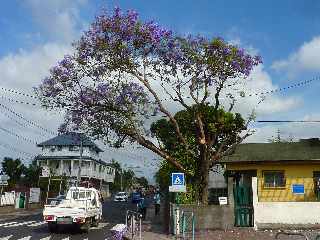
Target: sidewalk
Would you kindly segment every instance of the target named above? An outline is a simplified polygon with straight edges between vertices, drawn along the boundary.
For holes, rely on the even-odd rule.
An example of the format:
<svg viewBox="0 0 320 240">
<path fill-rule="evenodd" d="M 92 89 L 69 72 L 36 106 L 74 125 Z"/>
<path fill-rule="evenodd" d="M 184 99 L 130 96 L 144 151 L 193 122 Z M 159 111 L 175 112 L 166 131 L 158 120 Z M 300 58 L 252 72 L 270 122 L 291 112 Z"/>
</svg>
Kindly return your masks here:
<svg viewBox="0 0 320 240">
<path fill-rule="evenodd" d="M 154 205 L 150 205 L 147 210 L 146 220 L 142 222 L 142 239 L 145 240 L 169 240 L 174 239 L 176 238 L 172 235 L 167 235 L 164 231 L 164 222 L 163 224 L 164 218 L 164 210 L 165 209 L 161 208 L 159 216 L 155 216 L 155 210 Z"/>
<path fill-rule="evenodd" d="M 6 213 L 1 213 L 0 216 L 0 221 L 12 220 L 13 219 L 26 216 L 30 216 L 37 215 L 41 213 L 42 213 L 43 209 L 17 209 L 12 212 Z"/>
</svg>

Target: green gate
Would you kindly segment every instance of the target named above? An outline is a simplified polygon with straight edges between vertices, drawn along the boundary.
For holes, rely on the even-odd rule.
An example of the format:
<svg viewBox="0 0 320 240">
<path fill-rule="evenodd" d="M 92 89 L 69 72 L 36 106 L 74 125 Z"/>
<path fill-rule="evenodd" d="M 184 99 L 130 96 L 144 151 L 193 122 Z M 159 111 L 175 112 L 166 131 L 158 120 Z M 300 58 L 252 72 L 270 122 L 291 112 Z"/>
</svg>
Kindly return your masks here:
<svg viewBox="0 0 320 240">
<path fill-rule="evenodd" d="M 234 194 L 235 214 L 235 226 L 240 227 L 252 227 L 253 225 L 253 213 L 252 192 L 252 188 L 248 186 L 242 185 L 237 185 L 239 186 L 234 185 L 234 189 L 233 190 Z"/>
</svg>

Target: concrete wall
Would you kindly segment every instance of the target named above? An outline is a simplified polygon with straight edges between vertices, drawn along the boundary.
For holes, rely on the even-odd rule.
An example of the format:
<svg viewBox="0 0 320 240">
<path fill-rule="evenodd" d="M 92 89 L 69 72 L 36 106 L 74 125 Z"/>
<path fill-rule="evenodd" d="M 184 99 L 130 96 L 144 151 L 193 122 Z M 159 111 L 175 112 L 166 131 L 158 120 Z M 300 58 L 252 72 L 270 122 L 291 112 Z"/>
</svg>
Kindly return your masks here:
<svg viewBox="0 0 320 240">
<path fill-rule="evenodd" d="M 191 210 L 194 214 L 195 218 L 195 227 L 196 231 L 208 229 L 214 230 L 215 229 L 220 229 L 224 230 L 234 228 L 234 206 L 233 187 L 232 189 L 233 183 L 233 179 L 229 177 L 228 182 L 229 187 L 228 190 L 228 205 L 210 205 L 206 206 L 200 205 L 178 204 L 180 205 L 171 204 L 171 213 L 173 213 L 172 209 L 174 209 L 178 206 L 180 214 L 184 211 L 190 212 Z M 173 217 L 171 217 L 171 224 L 173 227 Z"/>
<path fill-rule="evenodd" d="M 233 228 L 234 224 L 234 213 L 232 208 L 228 205 L 218 206 L 220 205 L 210 205 L 206 206 L 198 205 L 179 205 L 180 214 L 182 214 L 182 211 L 190 212 L 191 210 L 194 214 L 195 218 L 195 227 L 196 231 L 207 229 L 212 229 L 210 230 L 218 229 L 222 229 L 224 230 Z M 175 208 L 178 206 L 174 205 L 171 207 Z"/>
<path fill-rule="evenodd" d="M 255 229 L 272 228 L 308 228 L 313 227 L 317 228 L 320 227 L 320 202 L 262 202 L 258 201 L 258 182 L 256 176 L 252 180 L 253 197 L 254 215 L 254 225 Z"/>
</svg>

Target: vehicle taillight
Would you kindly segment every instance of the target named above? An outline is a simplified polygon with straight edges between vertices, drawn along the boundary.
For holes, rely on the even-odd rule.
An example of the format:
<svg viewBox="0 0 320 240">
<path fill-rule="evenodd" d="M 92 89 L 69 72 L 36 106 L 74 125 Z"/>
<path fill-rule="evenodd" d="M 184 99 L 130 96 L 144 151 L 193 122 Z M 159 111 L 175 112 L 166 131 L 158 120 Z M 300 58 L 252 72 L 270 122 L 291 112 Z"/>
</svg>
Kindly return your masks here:
<svg viewBox="0 0 320 240">
<path fill-rule="evenodd" d="M 47 221 L 53 221 L 54 220 L 54 216 L 52 215 L 44 215 L 44 220 Z"/>
<path fill-rule="evenodd" d="M 78 223 L 85 223 L 85 218 L 83 217 L 77 217 L 79 218 L 75 218 L 75 222 Z"/>
</svg>

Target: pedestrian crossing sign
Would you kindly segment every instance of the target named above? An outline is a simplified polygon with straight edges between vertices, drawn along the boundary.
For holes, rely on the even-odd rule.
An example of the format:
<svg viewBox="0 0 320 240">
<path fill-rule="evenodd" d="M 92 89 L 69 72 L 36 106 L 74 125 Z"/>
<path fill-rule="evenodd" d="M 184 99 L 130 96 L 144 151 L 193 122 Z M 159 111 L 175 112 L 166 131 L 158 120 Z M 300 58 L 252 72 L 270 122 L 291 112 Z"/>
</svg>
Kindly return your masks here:
<svg viewBox="0 0 320 240">
<path fill-rule="evenodd" d="M 184 186 L 185 184 L 185 177 L 184 173 L 172 173 L 171 178 L 172 184 L 170 185 L 175 186 Z"/>
</svg>

